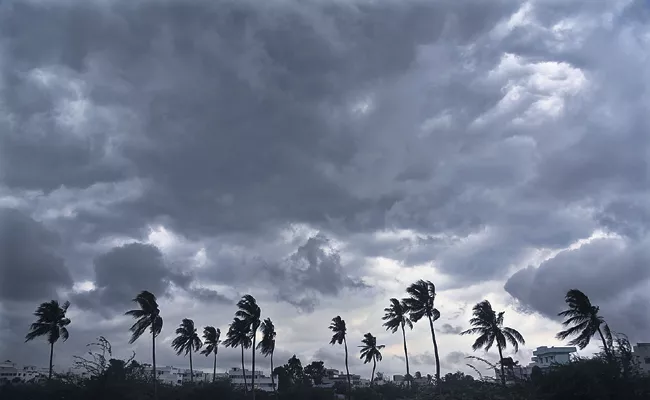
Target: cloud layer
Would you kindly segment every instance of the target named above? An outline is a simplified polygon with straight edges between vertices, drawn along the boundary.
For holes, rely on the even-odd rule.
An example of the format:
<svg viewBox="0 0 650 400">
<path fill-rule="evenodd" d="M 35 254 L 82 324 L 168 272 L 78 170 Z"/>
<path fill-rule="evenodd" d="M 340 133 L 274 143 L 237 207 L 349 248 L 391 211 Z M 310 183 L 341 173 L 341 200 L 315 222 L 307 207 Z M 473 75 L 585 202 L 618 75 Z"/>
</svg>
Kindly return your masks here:
<svg viewBox="0 0 650 400">
<path fill-rule="evenodd" d="M 487 298 L 506 313 L 507 325 L 520 329 L 530 346 L 553 345 L 564 291 L 580 287 L 600 305 L 612 328 L 646 342 L 650 318 L 642 312 L 650 285 L 647 248 L 650 215 L 647 167 L 649 11 L 646 1 L 590 2 L 544 0 L 452 1 L 151 1 L 4 1 L 0 6 L 0 280 L 0 357 L 43 365 L 42 345 L 20 343 L 37 303 L 54 298 L 71 299 L 71 339 L 56 352 L 61 367 L 97 335 L 105 335 L 127 354 L 128 320 L 123 315 L 139 290 L 148 289 L 160 296 L 165 324 L 160 359 L 167 364 L 183 362 L 168 349 L 174 327 L 184 316 L 225 329 L 240 295 L 251 292 L 276 324 L 281 357 L 323 358 L 332 367 L 341 367 L 340 349 L 328 346 L 328 321 L 337 314 L 346 318 L 354 341 L 370 330 L 387 346 L 383 372 L 402 373 L 400 337 L 382 332 L 381 317 L 388 298 L 404 296 L 404 288 L 418 278 L 432 279 L 438 287 L 443 370 L 467 369 L 462 359 L 472 339 L 459 337 L 474 303 Z M 425 325 L 408 333 L 414 359 L 431 373 L 430 340 Z M 224 351 L 223 367 L 237 362 L 237 353 Z M 146 362 L 146 343 L 133 347 Z"/>
</svg>

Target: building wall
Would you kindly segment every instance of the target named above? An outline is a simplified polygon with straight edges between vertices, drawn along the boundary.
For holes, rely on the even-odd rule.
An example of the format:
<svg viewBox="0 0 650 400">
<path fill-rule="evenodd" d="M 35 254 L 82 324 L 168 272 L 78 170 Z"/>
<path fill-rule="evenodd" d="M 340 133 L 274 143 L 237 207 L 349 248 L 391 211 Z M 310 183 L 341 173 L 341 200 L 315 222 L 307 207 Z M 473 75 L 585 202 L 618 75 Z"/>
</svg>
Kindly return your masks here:
<svg viewBox="0 0 650 400">
<path fill-rule="evenodd" d="M 641 369 L 646 373 L 650 374 L 650 343 L 637 343 L 637 345 L 633 347 L 633 353 L 637 360 Z"/>
</svg>

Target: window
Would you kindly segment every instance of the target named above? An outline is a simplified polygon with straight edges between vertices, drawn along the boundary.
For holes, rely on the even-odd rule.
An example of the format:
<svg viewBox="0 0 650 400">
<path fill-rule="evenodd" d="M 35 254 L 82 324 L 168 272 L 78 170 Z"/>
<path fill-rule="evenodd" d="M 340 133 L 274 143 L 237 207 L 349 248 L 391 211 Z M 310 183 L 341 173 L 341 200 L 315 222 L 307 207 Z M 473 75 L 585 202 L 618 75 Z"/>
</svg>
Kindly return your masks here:
<svg viewBox="0 0 650 400">
<path fill-rule="evenodd" d="M 645 364 L 650 364 L 650 357 L 645 357 L 644 362 L 645 360 Z"/>
</svg>

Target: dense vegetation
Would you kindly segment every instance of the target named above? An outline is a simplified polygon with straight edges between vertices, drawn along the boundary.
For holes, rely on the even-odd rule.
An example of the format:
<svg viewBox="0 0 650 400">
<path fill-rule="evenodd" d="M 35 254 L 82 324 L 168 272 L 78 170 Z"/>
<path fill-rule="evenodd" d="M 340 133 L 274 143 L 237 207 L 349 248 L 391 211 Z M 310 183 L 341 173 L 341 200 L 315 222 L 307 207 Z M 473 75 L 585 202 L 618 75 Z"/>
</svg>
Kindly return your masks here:
<svg viewBox="0 0 650 400">
<path fill-rule="evenodd" d="M 153 366 L 151 374 L 132 357 L 128 360 L 113 359 L 110 344 L 103 336 L 94 344 L 101 349 L 89 358 L 76 357 L 76 367 L 85 372 L 83 379 L 78 375 L 52 375 L 51 361 L 55 342 L 68 339 L 71 320 L 65 317 L 69 303 L 60 304 L 55 300 L 39 305 L 35 313 L 37 319 L 31 326 L 25 340 L 31 340 L 42 336 L 47 338 L 50 352 L 50 369 L 48 379 L 28 384 L 15 382 L 0 386 L 0 400 L 61 399 L 179 400 L 224 399 L 330 399 L 343 396 L 355 400 L 374 399 L 448 399 L 577 400 L 650 399 L 650 377 L 642 374 L 634 358 L 629 341 L 623 334 L 613 334 L 603 317 L 585 294 L 573 288 L 565 297 L 568 308 L 560 313 L 565 329 L 556 335 L 561 340 L 573 338 L 569 343 L 583 349 L 597 335 L 602 342 L 602 352 L 589 359 L 574 359 L 570 364 L 553 366 L 547 370 L 533 369 L 530 379 L 521 379 L 514 373 L 515 361 L 502 355 L 509 343 L 515 352 L 525 343 L 523 336 L 513 328 L 504 326 L 504 312 L 496 312 L 486 299 L 473 307 L 472 327 L 460 334 L 478 335 L 473 346 L 474 350 L 496 347 L 500 360 L 495 366 L 479 358 L 500 376 L 499 381 L 491 377 L 485 378 L 474 365 L 470 365 L 480 376 L 479 381 L 461 372 L 440 376 L 440 365 L 434 323 L 441 317 L 434 305 L 436 294 L 435 286 L 429 281 L 419 280 L 406 289 L 407 297 L 401 300 L 392 298 L 383 318 L 385 330 L 402 334 L 405 358 L 406 384 L 376 383 L 373 378 L 367 388 L 352 388 L 348 366 L 348 339 L 345 321 L 339 316 L 333 318 L 329 327 L 333 334 L 329 344 L 344 346 L 347 381 L 328 389 L 315 387 L 323 381 L 325 370 L 322 361 L 314 361 L 304 368 L 295 355 L 285 364 L 273 369 L 273 356 L 276 340 L 275 328 L 270 318 L 262 320 L 261 309 L 252 295 L 246 295 L 237 303 L 238 309 L 222 344 L 220 329 L 209 326 L 204 327 L 202 341 L 192 320 L 185 317 L 176 330 L 172 345 L 178 355 L 189 356 L 189 367 L 193 368 L 192 355 L 199 351 L 206 356 L 212 355 L 215 374 L 219 345 L 241 349 L 242 370 L 245 363 L 245 350 L 251 349 L 251 364 L 254 372 L 256 352 L 271 358 L 272 371 L 277 378 L 273 383 L 273 392 L 250 390 L 255 381 L 249 382 L 241 388 L 223 380 L 195 383 L 192 377 L 186 384 L 177 386 L 164 385 L 152 378 L 156 375 L 156 339 L 164 327 L 156 298 L 151 292 L 143 291 L 132 300 L 140 307 L 125 313 L 137 320 L 131 328 L 131 344 L 146 332 L 150 332 Z M 409 374 L 406 326 L 410 329 L 420 320 L 427 320 L 430 329 L 436 364 L 436 373 L 426 385 Z M 372 362 L 373 376 L 383 348 L 371 333 L 366 333 L 361 341 L 360 358 L 366 363 Z"/>
</svg>

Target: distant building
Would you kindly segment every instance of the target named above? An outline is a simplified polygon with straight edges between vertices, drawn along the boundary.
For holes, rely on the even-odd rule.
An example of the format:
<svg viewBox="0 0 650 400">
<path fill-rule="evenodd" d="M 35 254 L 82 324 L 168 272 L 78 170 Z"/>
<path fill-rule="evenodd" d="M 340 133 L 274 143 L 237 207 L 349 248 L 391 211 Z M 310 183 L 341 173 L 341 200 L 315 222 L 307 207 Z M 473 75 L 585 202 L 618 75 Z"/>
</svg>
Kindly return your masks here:
<svg viewBox="0 0 650 400">
<path fill-rule="evenodd" d="M 239 386 L 244 386 L 244 376 L 246 379 L 246 386 L 250 389 L 252 382 L 252 375 L 251 371 L 247 370 L 243 370 L 238 367 L 234 367 L 229 370 L 227 374 L 232 384 Z M 273 392 L 273 383 L 271 377 L 265 376 L 262 371 L 256 370 L 255 373 L 255 389 L 261 390 L 269 392 Z M 276 384 L 277 386 L 277 379 Z"/>
<path fill-rule="evenodd" d="M 526 366 L 521 366 L 510 357 L 504 358 L 504 368 L 506 375 L 506 383 L 513 383 L 518 380 L 529 379 L 534 367 L 538 367 L 543 370 L 555 365 L 566 364 L 570 362 L 570 356 L 578 350 L 574 347 L 552 347 L 542 346 L 533 351 L 533 356 L 530 363 Z M 497 380 L 501 380 L 501 370 L 497 366 L 495 373 Z"/>
<path fill-rule="evenodd" d="M 33 366 L 20 366 L 8 360 L 0 363 L 0 383 L 7 382 L 30 382 L 39 379 L 44 378 L 48 376 L 49 370 L 45 368 L 40 368 Z"/>
<path fill-rule="evenodd" d="M 191 382 L 191 375 L 189 369 L 181 368 L 170 366 L 157 366 L 156 371 L 157 378 L 161 383 L 171 385 L 180 385 Z M 200 370 L 193 371 L 194 383 L 212 382 L 212 373 L 207 373 Z M 228 375 L 223 373 L 217 373 L 216 379 L 228 379 Z M 152 370 L 152 366 L 149 364 L 144 364 L 144 368 L 147 373 L 151 374 Z"/>
<path fill-rule="evenodd" d="M 644 373 L 650 374 L 650 343 L 637 343 L 637 345 L 633 347 L 633 354 L 636 358 L 640 368 Z"/>
<path fill-rule="evenodd" d="M 327 376 L 323 377 L 322 384 L 315 386 L 327 388 L 332 387 L 338 383 L 347 385 L 347 374 L 341 371 L 334 369 L 326 369 L 326 375 Z M 364 385 L 367 383 L 369 386 L 369 382 L 362 382 L 360 375 L 350 374 L 350 381 L 351 385 L 356 387 Z"/>
</svg>

